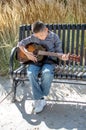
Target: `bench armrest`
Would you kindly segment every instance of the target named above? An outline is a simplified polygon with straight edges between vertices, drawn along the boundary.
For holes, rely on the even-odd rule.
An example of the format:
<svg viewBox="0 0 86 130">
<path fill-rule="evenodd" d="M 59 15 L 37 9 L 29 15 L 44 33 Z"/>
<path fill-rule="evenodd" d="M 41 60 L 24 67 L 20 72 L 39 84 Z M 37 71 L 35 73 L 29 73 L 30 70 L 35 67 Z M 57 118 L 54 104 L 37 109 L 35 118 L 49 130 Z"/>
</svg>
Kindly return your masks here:
<svg viewBox="0 0 86 130">
<path fill-rule="evenodd" d="M 10 59 L 9 63 L 10 61 L 9 65 L 10 69 L 9 70 L 11 75 L 13 73 L 14 65 L 14 61 L 15 55 L 17 51 L 17 46 L 15 47 L 11 50 Z"/>
</svg>

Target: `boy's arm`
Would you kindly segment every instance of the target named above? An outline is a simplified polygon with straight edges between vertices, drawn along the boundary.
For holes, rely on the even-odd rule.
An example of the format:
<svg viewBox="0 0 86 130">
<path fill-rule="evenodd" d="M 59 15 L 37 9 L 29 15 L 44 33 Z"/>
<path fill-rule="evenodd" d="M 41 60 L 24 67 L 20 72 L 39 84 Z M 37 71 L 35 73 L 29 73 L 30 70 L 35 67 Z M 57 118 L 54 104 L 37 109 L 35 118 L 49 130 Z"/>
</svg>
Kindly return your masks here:
<svg viewBox="0 0 86 130">
<path fill-rule="evenodd" d="M 62 60 L 68 60 L 69 58 L 69 53 L 67 54 L 63 54 L 62 45 L 62 43 L 58 35 L 55 35 L 55 44 L 54 42 L 55 46 L 55 52 L 60 53 L 63 55 L 59 58 Z"/>
<path fill-rule="evenodd" d="M 37 62 L 37 58 L 34 56 L 32 52 L 28 52 L 26 48 L 25 47 L 26 45 L 32 42 L 31 37 L 28 37 L 24 39 L 17 43 L 19 44 L 17 45 L 20 49 L 27 57 L 28 59 L 34 62 Z"/>
<path fill-rule="evenodd" d="M 19 42 L 18 41 L 18 46 L 25 46 L 30 43 L 32 42 L 31 36 L 28 37 L 24 39 Z"/>
<path fill-rule="evenodd" d="M 18 46 L 22 52 L 26 55 L 28 59 L 34 62 L 37 62 L 37 58 L 34 56 L 32 52 L 28 52 L 26 48 L 23 46 L 20 45 Z"/>
</svg>

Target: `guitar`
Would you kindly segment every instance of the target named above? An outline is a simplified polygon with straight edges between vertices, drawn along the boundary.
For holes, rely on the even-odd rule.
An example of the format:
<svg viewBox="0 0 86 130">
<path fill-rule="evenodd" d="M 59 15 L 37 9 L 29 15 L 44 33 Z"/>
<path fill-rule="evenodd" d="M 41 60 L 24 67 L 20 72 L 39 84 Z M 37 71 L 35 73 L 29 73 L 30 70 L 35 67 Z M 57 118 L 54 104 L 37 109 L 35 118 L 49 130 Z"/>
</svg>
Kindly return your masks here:
<svg viewBox="0 0 86 130">
<path fill-rule="evenodd" d="M 39 62 L 44 61 L 42 60 L 46 57 L 44 56 L 51 56 L 59 58 L 63 57 L 61 56 L 63 55 L 59 53 L 51 52 L 47 51 L 47 47 L 43 46 L 45 45 L 41 45 L 34 43 L 30 43 L 32 44 L 28 44 L 25 48 L 26 48 L 28 52 L 32 52 L 37 58 L 38 63 Z M 29 61 L 29 60 L 25 54 L 18 48 L 17 55 L 17 60 L 19 60 L 19 61 L 24 63 Z M 68 59 L 72 61 L 79 62 L 80 62 L 80 55 L 78 56 L 74 54 L 71 55 L 70 54 Z"/>
</svg>

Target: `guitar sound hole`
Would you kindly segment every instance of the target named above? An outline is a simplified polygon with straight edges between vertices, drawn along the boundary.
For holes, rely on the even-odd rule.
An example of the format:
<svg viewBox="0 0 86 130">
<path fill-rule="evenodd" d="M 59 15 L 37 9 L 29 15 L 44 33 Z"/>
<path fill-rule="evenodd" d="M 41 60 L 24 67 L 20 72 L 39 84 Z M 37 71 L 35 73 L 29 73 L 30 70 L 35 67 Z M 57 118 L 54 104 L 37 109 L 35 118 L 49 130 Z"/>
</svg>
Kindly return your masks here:
<svg viewBox="0 0 86 130">
<path fill-rule="evenodd" d="M 38 54 L 38 50 L 36 48 L 33 52 L 33 54 L 37 56 Z"/>
</svg>

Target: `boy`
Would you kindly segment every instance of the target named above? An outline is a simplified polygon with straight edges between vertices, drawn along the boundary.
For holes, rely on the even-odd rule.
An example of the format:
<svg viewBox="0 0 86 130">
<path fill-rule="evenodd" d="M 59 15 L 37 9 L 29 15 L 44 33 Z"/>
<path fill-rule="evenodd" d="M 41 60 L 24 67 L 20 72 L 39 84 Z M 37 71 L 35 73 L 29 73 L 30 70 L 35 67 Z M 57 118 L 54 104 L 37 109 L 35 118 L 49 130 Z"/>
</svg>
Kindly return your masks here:
<svg viewBox="0 0 86 130">
<path fill-rule="evenodd" d="M 27 70 L 28 77 L 30 81 L 32 88 L 33 95 L 34 101 L 34 106 L 33 104 L 34 110 L 34 112 L 37 113 L 41 112 L 46 104 L 46 102 L 44 98 L 45 95 L 46 97 L 49 93 L 50 88 L 54 75 L 55 61 L 56 63 L 55 57 L 49 56 L 42 62 L 44 63 L 39 64 L 37 61 L 37 59 L 32 52 L 28 52 L 25 48 L 26 45 L 30 43 L 35 43 L 43 45 L 46 45 L 48 47 L 48 51 L 53 52 L 63 53 L 61 47 L 62 43 L 59 38 L 58 35 L 48 30 L 48 29 L 43 22 L 39 21 L 38 21 L 32 24 L 32 30 L 33 34 L 30 36 L 26 38 L 21 41 L 20 41 L 18 45 L 22 52 L 26 55 L 28 59 L 32 61 L 31 65 L 30 63 Z M 68 60 L 68 54 L 62 54 L 61 60 Z M 41 70 L 41 84 L 39 84 L 38 79 L 38 75 Z"/>
</svg>

